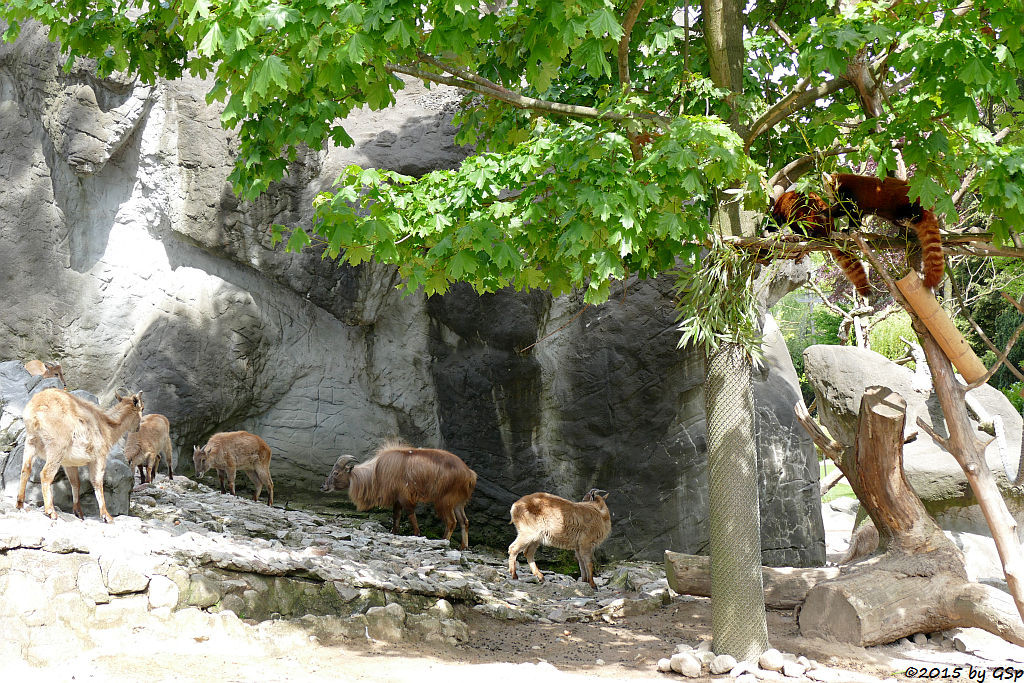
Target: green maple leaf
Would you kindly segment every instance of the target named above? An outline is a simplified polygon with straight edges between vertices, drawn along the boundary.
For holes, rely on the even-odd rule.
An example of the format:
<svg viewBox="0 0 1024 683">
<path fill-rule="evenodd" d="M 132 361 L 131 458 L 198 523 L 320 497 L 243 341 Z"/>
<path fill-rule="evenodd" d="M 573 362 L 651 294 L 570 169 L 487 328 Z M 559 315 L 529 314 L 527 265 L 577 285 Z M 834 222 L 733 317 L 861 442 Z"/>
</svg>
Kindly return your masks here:
<svg viewBox="0 0 1024 683">
<path fill-rule="evenodd" d="M 271 83 L 275 84 L 282 89 L 287 89 L 287 77 L 289 73 L 288 69 L 281 58 L 276 55 L 270 55 L 263 62 L 258 69 L 253 81 L 253 90 L 262 96 L 266 94 Z"/>
</svg>

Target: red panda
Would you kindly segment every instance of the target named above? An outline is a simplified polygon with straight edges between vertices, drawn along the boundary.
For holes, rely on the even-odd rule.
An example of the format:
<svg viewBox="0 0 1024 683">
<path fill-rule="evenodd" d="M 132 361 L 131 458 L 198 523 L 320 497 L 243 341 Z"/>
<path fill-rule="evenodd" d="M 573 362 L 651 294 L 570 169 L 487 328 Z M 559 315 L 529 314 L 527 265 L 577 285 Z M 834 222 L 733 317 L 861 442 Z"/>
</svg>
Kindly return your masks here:
<svg viewBox="0 0 1024 683">
<path fill-rule="evenodd" d="M 938 222 L 934 212 L 923 208 L 918 201 L 910 202 L 908 182 L 893 178 L 880 178 L 850 174 L 833 174 L 826 179 L 827 190 L 835 203 L 830 211 L 831 219 L 843 215 L 849 216 L 852 228 L 859 227 L 862 215 L 876 215 L 899 226 L 908 224 L 914 229 L 921 247 L 925 286 L 932 289 L 942 280 L 945 265 Z"/>
<path fill-rule="evenodd" d="M 771 209 L 771 216 L 779 227 L 790 226 L 811 238 L 828 239 L 835 230 L 830 208 L 820 196 L 814 193 L 802 194 L 794 192 L 786 192 L 775 200 Z M 862 296 L 867 297 L 871 294 L 866 268 L 852 255 L 834 246 L 830 251 L 841 270 Z"/>
</svg>

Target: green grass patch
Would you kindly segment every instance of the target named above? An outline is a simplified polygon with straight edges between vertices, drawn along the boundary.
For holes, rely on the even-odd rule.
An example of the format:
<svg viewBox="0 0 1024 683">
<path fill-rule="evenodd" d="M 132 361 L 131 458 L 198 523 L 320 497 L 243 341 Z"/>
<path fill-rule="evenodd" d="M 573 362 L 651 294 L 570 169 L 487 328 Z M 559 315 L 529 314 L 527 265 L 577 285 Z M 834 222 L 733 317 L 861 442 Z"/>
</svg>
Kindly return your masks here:
<svg viewBox="0 0 1024 683">
<path fill-rule="evenodd" d="M 838 498 L 847 497 L 856 498 L 856 495 L 844 478 L 822 497 L 822 502 L 829 502 Z M 826 471 L 826 466 L 824 461 L 819 461 L 819 478 L 823 480 L 827 473 L 831 473 L 836 469 L 834 464 L 829 463 Z"/>
</svg>

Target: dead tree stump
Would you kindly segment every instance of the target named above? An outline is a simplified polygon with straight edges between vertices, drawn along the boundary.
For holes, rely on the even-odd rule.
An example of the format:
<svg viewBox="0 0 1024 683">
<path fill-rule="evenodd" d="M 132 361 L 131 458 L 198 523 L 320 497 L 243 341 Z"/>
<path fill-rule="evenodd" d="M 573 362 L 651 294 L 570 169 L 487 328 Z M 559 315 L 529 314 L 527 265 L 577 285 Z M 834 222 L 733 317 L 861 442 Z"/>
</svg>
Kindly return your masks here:
<svg viewBox="0 0 1024 683">
<path fill-rule="evenodd" d="M 885 387 L 869 387 L 862 396 L 854 448 L 841 449 L 837 464 L 844 473 L 878 533 L 881 555 L 845 566 L 838 577 L 817 583 L 809 592 L 798 617 L 802 634 L 866 646 L 890 642 L 906 635 L 980 623 L 974 607 L 968 612 L 964 595 L 978 596 L 979 585 L 968 582 L 962 555 L 931 517 L 905 478 L 902 461 L 906 405 L 904 399 Z M 1006 601 L 1000 601 L 994 609 L 1001 615 L 983 626 L 1016 643 L 1024 636 L 1024 629 L 1012 613 L 1005 613 Z"/>
</svg>

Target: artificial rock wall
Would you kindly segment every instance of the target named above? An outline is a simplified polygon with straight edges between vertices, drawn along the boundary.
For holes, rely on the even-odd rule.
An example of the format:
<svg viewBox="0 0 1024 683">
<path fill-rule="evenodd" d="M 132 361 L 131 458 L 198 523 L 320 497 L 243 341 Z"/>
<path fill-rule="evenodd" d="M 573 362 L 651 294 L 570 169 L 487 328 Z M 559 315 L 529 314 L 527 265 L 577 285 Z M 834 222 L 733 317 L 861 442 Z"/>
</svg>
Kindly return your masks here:
<svg viewBox="0 0 1024 683">
<path fill-rule="evenodd" d="M 305 154 L 287 179 L 254 204 L 237 201 L 225 180 L 233 160 L 235 136 L 219 127 L 219 110 L 204 103 L 209 84 L 192 78 L 146 87 L 127 78 L 98 80 L 84 61 L 65 74 L 59 52 L 40 27 L 26 24 L 17 43 L 0 47 L 0 359 L 60 359 L 70 387 L 88 389 L 107 403 L 118 386 L 144 390 L 147 411 L 167 414 L 183 471 L 192 447 L 218 430 L 247 429 L 263 436 L 273 449 L 272 471 L 280 500 L 314 490 L 342 452 L 366 458 L 383 438 L 398 434 L 413 444 L 452 449 L 480 474 L 470 511 L 471 539 L 501 547 L 512 540 L 507 508 L 518 497 L 540 489 L 575 498 L 594 485 L 612 491 L 613 534 L 602 550 L 611 556 L 659 559 L 664 549 L 701 553 L 708 543 L 701 357 L 677 350 L 670 281 L 632 282 L 606 305 L 584 309 L 580 298 L 509 292 L 478 296 L 458 285 L 446 297 L 401 296 L 392 268 L 375 264 L 341 267 L 316 253 L 287 254 L 270 246 L 269 223 L 301 224 L 308 218 L 310 202 L 350 162 L 414 174 L 457 166 L 467 151 L 454 144 L 451 115 L 459 99 L 455 91 L 409 84 L 393 110 L 355 113 L 346 124 L 355 146 Z M 764 561 L 773 564 L 817 564 L 825 559 L 814 449 L 791 415 L 800 392 L 785 346 L 769 321 L 769 365 L 755 381 Z"/>
</svg>

